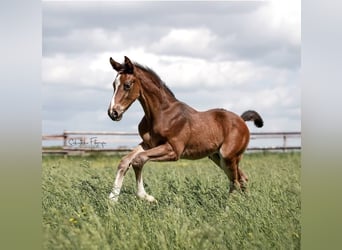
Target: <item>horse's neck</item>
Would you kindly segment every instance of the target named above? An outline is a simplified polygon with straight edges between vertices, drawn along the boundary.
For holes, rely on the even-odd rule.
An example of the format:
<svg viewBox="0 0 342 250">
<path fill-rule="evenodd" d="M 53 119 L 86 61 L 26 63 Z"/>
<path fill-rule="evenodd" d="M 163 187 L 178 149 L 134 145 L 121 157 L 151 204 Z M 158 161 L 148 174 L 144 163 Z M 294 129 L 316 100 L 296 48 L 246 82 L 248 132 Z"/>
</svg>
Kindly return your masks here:
<svg viewBox="0 0 342 250">
<path fill-rule="evenodd" d="M 142 87 L 141 94 L 139 100 L 141 104 L 148 119 L 153 120 L 157 119 L 162 116 L 160 114 L 170 107 L 171 103 L 178 102 L 178 100 L 167 92 L 165 91 L 164 87 L 155 85 L 153 82 L 144 82 L 142 83 Z"/>
</svg>

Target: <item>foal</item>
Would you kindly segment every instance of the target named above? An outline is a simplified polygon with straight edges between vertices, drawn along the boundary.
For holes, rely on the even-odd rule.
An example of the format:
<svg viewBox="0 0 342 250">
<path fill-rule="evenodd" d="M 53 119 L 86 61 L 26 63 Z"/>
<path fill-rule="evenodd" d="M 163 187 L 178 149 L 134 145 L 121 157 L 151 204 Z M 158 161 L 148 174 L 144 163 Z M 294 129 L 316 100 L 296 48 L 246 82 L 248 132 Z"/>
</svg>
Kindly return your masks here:
<svg viewBox="0 0 342 250">
<path fill-rule="evenodd" d="M 154 197 L 146 193 L 143 183 L 142 168 L 147 161 L 176 161 L 181 158 L 190 159 L 199 159 L 207 156 L 223 170 L 230 180 L 230 192 L 237 188 L 245 189 L 248 178 L 239 167 L 239 162 L 248 144 L 250 135 L 245 121 L 253 121 L 257 127 L 263 127 L 263 120 L 256 111 L 247 111 L 240 116 L 223 109 L 214 109 L 202 112 L 197 111 L 183 102 L 178 101 L 174 95 L 153 70 L 133 62 L 126 56 L 123 64 L 119 63 L 110 58 L 110 63 L 117 74 L 113 83 L 114 93 L 108 109 L 108 116 L 115 121 L 120 121 L 124 113 L 135 100 L 139 100 L 145 114 L 138 127 L 142 142 L 131 152 L 120 161 L 112 191 L 108 197 L 112 200 L 117 201 L 119 196 L 125 174 L 131 165 L 134 169 L 137 187 L 137 196 L 151 202 L 156 201 Z"/>
</svg>

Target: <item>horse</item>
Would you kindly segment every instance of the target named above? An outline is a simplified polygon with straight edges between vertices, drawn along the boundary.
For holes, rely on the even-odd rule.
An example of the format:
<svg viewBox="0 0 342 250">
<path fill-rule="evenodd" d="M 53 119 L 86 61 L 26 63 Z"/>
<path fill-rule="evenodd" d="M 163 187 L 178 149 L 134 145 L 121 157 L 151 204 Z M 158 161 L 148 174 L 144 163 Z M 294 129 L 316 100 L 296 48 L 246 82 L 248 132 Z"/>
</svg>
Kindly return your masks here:
<svg viewBox="0 0 342 250">
<path fill-rule="evenodd" d="M 148 161 L 176 161 L 180 159 L 189 159 L 194 160 L 207 157 L 223 170 L 229 180 L 229 194 L 237 189 L 245 191 L 248 177 L 239 167 L 239 163 L 249 142 L 250 134 L 245 121 L 253 121 L 256 127 L 263 127 L 263 119 L 256 111 L 248 110 L 240 116 L 232 112 L 222 109 L 213 109 L 202 112 L 196 110 L 185 103 L 178 100 L 173 93 L 153 70 L 136 62 L 132 62 L 126 55 L 123 63 L 118 63 L 110 57 L 109 61 L 112 67 L 117 73 L 113 85 L 114 92 L 108 108 L 108 115 L 114 121 L 120 121 L 133 102 L 139 101 L 144 111 L 144 116 L 138 126 L 139 134 L 142 139 L 141 143 L 129 153 L 121 159 L 118 166 L 113 187 L 109 196 L 110 201 L 118 201 L 124 177 L 129 168 L 133 167 L 136 179 L 137 197 L 152 202 L 156 202 L 155 198 L 147 193 L 144 188 L 142 172 L 144 164 Z"/>
</svg>

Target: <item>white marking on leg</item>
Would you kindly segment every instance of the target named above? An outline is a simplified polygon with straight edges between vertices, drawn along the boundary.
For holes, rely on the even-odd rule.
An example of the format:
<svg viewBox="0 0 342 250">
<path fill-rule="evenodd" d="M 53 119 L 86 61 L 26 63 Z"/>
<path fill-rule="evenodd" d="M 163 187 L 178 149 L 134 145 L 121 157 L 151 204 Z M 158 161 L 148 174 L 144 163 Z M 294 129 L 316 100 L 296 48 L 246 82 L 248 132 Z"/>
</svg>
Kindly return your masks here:
<svg viewBox="0 0 342 250">
<path fill-rule="evenodd" d="M 142 197 L 143 198 L 146 194 L 146 192 L 144 188 L 142 175 L 140 172 L 140 177 L 136 180 L 137 188 L 137 195 L 138 197 Z"/>
<path fill-rule="evenodd" d="M 136 177 L 137 193 L 137 197 L 141 199 L 144 199 L 150 202 L 156 202 L 156 199 L 152 196 L 146 193 L 146 192 L 144 188 L 142 173 L 142 172 L 141 168 L 140 170 L 136 170 Z"/>
<path fill-rule="evenodd" d="M 109 196 L 109 200 L 110 199 L 113 201 L 118 201 L 118 199 L 120 192 L 121 188 L 119 187 L 113 187 L 112 191 Z"/>
<path fill-rule="evenodd" d="M 124 175 L 125 170 L 122 169 L 118 169 L 114 183 L 112 191 L 109 196 L 109 200 L 110 199 L 114 201 L 117 201 L 120 193 L 123 181 Z"/>
</svg>

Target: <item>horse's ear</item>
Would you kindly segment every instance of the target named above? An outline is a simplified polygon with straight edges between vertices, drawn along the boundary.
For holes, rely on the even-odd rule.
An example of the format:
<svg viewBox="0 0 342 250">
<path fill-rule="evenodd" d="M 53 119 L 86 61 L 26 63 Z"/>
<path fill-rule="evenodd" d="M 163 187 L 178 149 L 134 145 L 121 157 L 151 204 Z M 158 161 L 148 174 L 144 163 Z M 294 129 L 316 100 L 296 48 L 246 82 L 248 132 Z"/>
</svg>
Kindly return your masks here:
<svg viewBox="0 0 342 250">
<path fill-rule="evenodd" d="M 124 68 L 125 72 L 129 73 L 133 73 L 133 70 L 134 66 L 130 59 L 126 56 L 124 56 L 125 61 L 124 62 Z"/>
<path fill-rule="evenodd" d="M 117 71 L 118 72 L 122 70 L 123 69 L 123 65 L 113 60 L 111 56 L 110 59 L 110 64 L 112 65 L 113 69 Z"/>
</svg>

